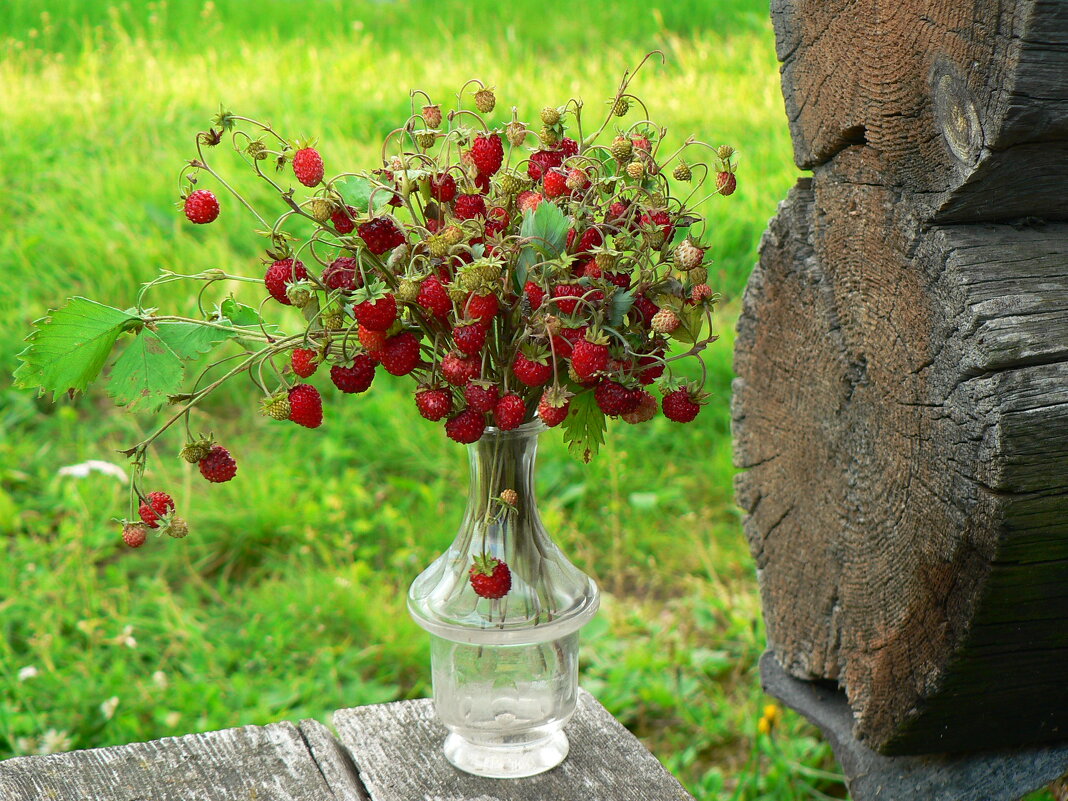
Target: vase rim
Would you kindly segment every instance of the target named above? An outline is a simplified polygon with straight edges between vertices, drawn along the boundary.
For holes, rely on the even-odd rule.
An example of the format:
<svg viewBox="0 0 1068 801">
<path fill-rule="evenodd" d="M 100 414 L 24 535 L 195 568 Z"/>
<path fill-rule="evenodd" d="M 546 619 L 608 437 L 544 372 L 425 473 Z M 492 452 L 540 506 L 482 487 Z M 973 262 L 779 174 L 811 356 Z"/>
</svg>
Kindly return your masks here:
<svg viewBox="0 0 1068 801">
<path fill-rule="evenodd" d="M 527 436 L 536 435 L 548 430 L 548 427 L 540 417 L 535 417 L 535 419 L 521 425 L 514 429 L 506 430 L 502 430 L 493 426 L 487 426 L 484 431 L 483 437 L 489 436 L 503 439 L 527 437 Z"/>
</svg>

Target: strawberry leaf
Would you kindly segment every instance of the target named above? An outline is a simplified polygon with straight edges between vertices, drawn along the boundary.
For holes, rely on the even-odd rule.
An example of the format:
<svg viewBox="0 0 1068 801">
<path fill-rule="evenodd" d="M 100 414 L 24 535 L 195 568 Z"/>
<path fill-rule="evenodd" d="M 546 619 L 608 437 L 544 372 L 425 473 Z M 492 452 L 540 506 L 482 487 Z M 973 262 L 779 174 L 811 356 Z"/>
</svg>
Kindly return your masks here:
<svg viewBox="0 0 1068 801">
<path fill-rule="evenodd" d="M 701 307 L 694 305 L 682 304 L 678 311 L 680 326 L 670 335 L 677 341 L 690 344 L 696 343 L 701 335 L 704 322 L 704 313 Z"/>
<path fill-rule="evenodd" d="M 355 176 L 333 182 L 333 186 L 338 192 L 346 204 L 352 206 L 362 213 L 367 213 L 370 209 L 373 194 L 375 211 L 387 205 L 393 193 L 384 189 L 376 187 L 366 178 Z"/>
<path fill-rule="evenodd" d="M 604 435 L 607 427 L 605 415 L 597 405 L 593 391 L 584 391 L 572 398 L 568 415 L 563 423 L 564 439 L 572 455 L 581 459 L 588 464 L 604 442 Z"/>
<path fill-rule="evenodd" d="M 208 352 L 220 342 L 230 337 L 231 333 L 213 327 L 184 322 L 160 323 L 155 330 L 160 339 L 182 360 L 190 360 Z"/>
<path fill-rule="evenodd" d="M 154 330 L 144 328 L 128 346 L 112 367 L 107 387 L 109 393 L 117 403 L 132 408 L 143 402 L 155 410 L 166 401 L 167 395 L 176 393 L 181 387 L 184 376 L 182 361 Z"/>
<path fill-rule="evenodd" d="M 520 252 L 514 275 L 517 291 L 521 291 L 526 282 L 526 278 L 530 268 L 541 260 L 555 259 L 563 253 L 566 242 L 568 220 L 558 206 L 547 201 L 542 201 L 534 211 L 524 211 L 520 234 L 524 240 L 529 240 Z"/>
<path fill-rule="evenodd" d="M 15 385 L 24 388 L 37 388 L 41 394 L 49 392 L 56 394 L 85 390 L 99 374 L 118 337 L 123 331 L 140 325 L 140 318 L 131 313 L 100 304 L 82 297 L 74 297 L 64 306 L 35 323 L 35 329 L 27 338 L 29 345 L 18 357 L 22 363 L 14 374 Z"/>
<path fill-rule="evenodd" d="M 627 289 L 614 292 L 611 296 L 608 314 L 610 323 L 614 328 L 622 325 L 625 316 L 633 305 L 635 298 L 635 291 Z"/>
</svg>

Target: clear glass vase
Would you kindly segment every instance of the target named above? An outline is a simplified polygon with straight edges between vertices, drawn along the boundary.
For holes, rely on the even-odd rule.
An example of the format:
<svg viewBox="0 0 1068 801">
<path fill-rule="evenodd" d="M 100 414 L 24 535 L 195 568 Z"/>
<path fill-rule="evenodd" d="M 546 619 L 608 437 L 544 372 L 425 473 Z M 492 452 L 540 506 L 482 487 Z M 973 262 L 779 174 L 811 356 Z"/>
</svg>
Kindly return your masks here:
<svg viewBox="0 0 1068 801">
<path fill-rule="evenodd" d="M 595 582 L 569 562 L 546 533 L 538 512 L 533 488 L 538 435 L 546 429 L 539 419 L 509 432 L 489 427 L 479 441 L 469 446 L 470 488 L 466 512 L 455 540 L 411 585 L 407 604 L 414 620 L 431 634 L 433 689 L 436 712 L 449 731 L 444 747 L 446 757 L 457 768 L 478 775 L 505 779 L 531 776 L 553 768 L 566 757 L 569 745 L 562 729 L 576 709 L 579 630 L 596 612 L 600 598 Z M 500 598 L 481 597 L 471 581 L 472 566 L 483 557 L 504 562 L 510 575 L 510 585 Z"/>
</svg>

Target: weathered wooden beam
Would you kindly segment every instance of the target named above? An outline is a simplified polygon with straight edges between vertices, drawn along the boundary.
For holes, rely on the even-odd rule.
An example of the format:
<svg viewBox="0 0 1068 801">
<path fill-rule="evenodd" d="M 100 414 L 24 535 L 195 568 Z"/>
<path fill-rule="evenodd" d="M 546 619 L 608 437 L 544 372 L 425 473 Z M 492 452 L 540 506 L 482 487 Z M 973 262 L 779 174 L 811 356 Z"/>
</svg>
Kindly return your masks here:
<svg viewBox="0 0 1068 801">
<path fill-rule="evenodd" d="M 469 799 L 481 801 L 688 801 L 693 799 L 650 753 L 589 694 L 581 689 L 576 714 L 565 730 L 572 746 L 568 757 L 558 768 L 531 778 L 505 781 L 475 777 L 459 771 L 446 761 L 441 748 L 447 731 L 435 718 L 431 700 L 409 701 L 343 710 L 335 713 L 334 723 L 342 743 L 352 755 L 372 801 L 411 801 L 415 799 Z"/>
<path fill-rule="evenodd" d="M 1013 801 L 1052 782 L 1068 771 L 1068 746 L 1020 748 L 955 756 L 951 755 L 886 757 L 872 751 L 852 735 L 853 717 L 843 692 L 826 683 L 802 681 L 789 676 L 770 651 L 761 656 L 760 671 L 765 691 L 802 714 L 818 727 L 830 743 L 845 774 L 847 787 L 854 801 Z"/>
</svg>

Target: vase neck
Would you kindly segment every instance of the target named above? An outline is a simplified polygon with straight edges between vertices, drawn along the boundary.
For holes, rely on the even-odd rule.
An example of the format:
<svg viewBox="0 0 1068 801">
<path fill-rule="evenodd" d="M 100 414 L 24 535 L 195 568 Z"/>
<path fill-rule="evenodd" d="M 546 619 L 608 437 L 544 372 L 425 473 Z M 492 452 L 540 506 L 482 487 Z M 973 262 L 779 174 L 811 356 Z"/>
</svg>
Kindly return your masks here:
<svg viewBox="0 0 1068 801">
<path fill-rule="evenodd" d="M 534 489 L 534 478 L 538 436 L 546 428 L 538 420 L 511 431 L 503 431 L 489 427 L 480 440 L 468 446 L 469 460 L 469 493 L 467 510 L 465 517 L 469 523 L 477 524 L 481 520 L 494 517 L 501 510 L 500 497 L 507 490 L 515 491 L 518 509 L 533 512 L 536 508 Z"/>
</svg>

